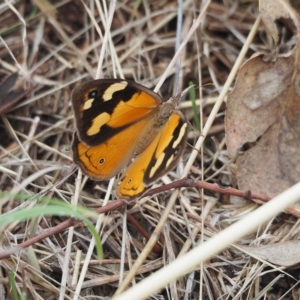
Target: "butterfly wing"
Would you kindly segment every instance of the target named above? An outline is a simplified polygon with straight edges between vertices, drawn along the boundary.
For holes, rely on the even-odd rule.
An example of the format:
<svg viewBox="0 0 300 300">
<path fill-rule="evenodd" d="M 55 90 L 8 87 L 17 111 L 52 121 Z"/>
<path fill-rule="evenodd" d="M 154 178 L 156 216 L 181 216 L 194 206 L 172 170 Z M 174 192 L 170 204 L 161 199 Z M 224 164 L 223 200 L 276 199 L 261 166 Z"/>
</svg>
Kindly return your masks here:
<svg viewBox="0 0 300 300">
<path fill-rule="evenodd" d="M 88 146 L 79 140 L 75 133 L 72 146 L 74 163 L 78 165 L 84 173 L 95 180 L 106 180 L 111 178 L 117 174 L 128 165 L 130 161 L 134 156 L 136 152 L 136 146 L 140 137 L 151 120 L 152 116 L 150 115 L 140 120 L 131 126 L 127 127 L 104 142 L 96 146 Z"/>
<path fill-rule="evenodd" d="M 117 79 L 101 79 L 88 82 L 78 86 L 74 90 L 72 94 L 72 100 L 79 140 L 88 146 L 96 146 L 101 144 L 122 132 L 135 123 L 153 114 L 162 102 L 160 96 L 147 88 L 132 81 Z"/>
<path fill-rule="evenodd" d="M 134 161 L 124 173 L 121 177 L 117 191 L 117 196 L 122 199 L 126 199 L 130 200 L 142 194 L 146 191 L 146 187 L 176 166 L 181 155 L 184 149 L 187 135 L 187 125 L 184 115 L 179 111 L 174 111 L 155 138 L 147 148 L 142 153 L 138 155 Z"/>
</svg>

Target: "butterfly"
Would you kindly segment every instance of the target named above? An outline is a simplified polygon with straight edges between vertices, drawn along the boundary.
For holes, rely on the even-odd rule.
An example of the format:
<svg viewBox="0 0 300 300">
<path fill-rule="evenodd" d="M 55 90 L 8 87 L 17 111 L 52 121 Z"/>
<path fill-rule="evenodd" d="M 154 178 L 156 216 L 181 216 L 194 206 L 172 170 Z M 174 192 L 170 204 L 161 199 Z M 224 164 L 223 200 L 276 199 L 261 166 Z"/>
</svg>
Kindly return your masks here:
<svg viewBox="0 0 300 300">
<path fill-rule="evenodd" d="M 78 165 L 84 173 L 95 180 L 108 180 L 124 170 L 117 184 L 116 195 L 119 199 L 131 200 L 142 195 L 152 183 L 177 165 L 185 146 L 187 135 L 187 124 L 185 116 L 178 110 L 172 99 L 166 102 L 155 92 L 135 82 L 121 79 L 101 79 L 89 81 L 74 88 L 72 94 L 72 103 L 77 131 L 74 135 L 72 146 L 74 164 Z"/>
</svg>

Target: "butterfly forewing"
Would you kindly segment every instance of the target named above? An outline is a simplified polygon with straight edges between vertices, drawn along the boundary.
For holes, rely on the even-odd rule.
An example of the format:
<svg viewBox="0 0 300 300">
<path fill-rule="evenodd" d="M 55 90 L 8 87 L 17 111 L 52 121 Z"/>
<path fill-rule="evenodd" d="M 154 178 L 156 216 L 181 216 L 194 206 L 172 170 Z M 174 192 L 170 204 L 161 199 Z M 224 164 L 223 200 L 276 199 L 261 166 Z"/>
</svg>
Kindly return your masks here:
<svg viewBox="0 0 300 300">
<path fill-rule="evenodd" d="M 150 121 L 151 115 L 140 120 L 133 125 L 128 127 L 111 137 L 105 142 L 95 146 L 88 146 L 84 143 L 81 142 L 75 133 L 72 146 L 74 162 L 81 168 L 84 173 L 95 180 L 107 180 L 118 174 L 122 169 L 126 167 L 136 152 L 136 146 L 141 135 Z"/>
<path fill-rule="evenodd" d="M 127 80 L 107 79 L 101 79 L 85 83 L 75 88 L 72 94 L 72 98 L 73 108 L 75 116 L 79 139 L 88 146 L 96 146 L 106 141 L 117 134 L 124 131 L 126 128 L 148 116 L 153 115 L 162 102 L 162 100 L 159 95 L 136 83 Z"/>
</svg>

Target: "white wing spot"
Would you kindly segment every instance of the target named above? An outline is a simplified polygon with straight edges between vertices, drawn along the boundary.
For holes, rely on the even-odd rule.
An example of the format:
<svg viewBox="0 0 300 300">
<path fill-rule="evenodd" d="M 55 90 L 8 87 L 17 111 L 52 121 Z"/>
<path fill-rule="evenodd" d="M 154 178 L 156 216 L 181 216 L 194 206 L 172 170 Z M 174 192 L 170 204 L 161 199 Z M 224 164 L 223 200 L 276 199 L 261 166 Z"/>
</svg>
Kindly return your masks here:
<svg viewBox="0 0 300 300">
<path fill-rule="evenodd" d="M 89 99 L 86 101 L 85 102 L 83 106 L 83 110 L 85 110 L 90 109 L 94 100 L 94 98 L 90 99 Z"/>
<path fill-rule="evenodd" d="M 103 94 L 102 98 L 104 101 L 108 101 L 112 99 L 113 95 L 113 93 L 119 91 L 123 90 L 127 87 L 128 83 L 129 82 L 123 81 L 121 82 L 115 83 L 111 85 L 107 88 Z"/>
<path fill-rule="evenodd" d="M 163 153 L 161 153 L 157 160 L 155 164 L 151 169 L 149 176 L 151 179 L 154 176 L 157 170 L 161 165 L 161 163 L 162 163 L 165 156 L 165 155 L 164 151 Z"/>
<path fill-rule="evenodd" d="M 178 137 L 173 143 L 172 147 L 173 149 L 177 148 L 185 134 L 187 125 L 188 124 L 184 123 L 180 130 Z"/>
</svg>

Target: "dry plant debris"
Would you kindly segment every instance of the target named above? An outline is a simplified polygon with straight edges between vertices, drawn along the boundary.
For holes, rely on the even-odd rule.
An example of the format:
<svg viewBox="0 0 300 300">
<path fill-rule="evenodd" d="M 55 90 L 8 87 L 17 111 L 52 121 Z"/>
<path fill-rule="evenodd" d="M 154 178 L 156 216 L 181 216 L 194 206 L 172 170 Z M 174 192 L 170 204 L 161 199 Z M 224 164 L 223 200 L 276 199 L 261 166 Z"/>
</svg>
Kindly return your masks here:
<svg viewBox="0 0 300 300">
<path fill-rule="evenodd" d="M 300 57 L 299 41 L 300 33 L 300 21 L 292 9 L 288 10 L 286 6 L 276 4 L 269 14 L 265 11 L 264 16 L 268 24 L 270 24 L 268 16 L 294 19 L 294 26 L 297 40 L 291 50 L 285 49 L 285 53 L 267 57 L 267 62 L 263 55 L 256 55 L 248 60 L 240 70 L 233 93 L 229 94 L 226 119 L 227 146 L 229 157 L 235 158 L 242 147 L 248 144 L 248 149 L 236 159 L 235 171 L 238 185 L 240 189 L 248 190 L 273 197 L 300 181 L 300 91 L 299 87 L 300 73 L 300 67 L 299 63 Z M 269 25 L 270 30 L 278 42 L 278 36 L 273 27 Z M 270 6 L 263 6 L 265 10 Z"/>
<path fill-rule="evenodd" d="M 0 83 L 0 100 L 1 98 L 0 105 L 0 115 L 4 113 L 12 107 L 20 100 L 21 100 L 26 93 L 23 91 L 14 91 L 14 87 L 19 74 L 15 73 L 14 73 L 9 76 L 3 80 L 4 81 Z"/>
<path fill-rule="evenodd" d="M 273 197 L 291 186 L 300 180 L 300 121 L 299 117 L 300 111 L 300 97 L 299 82 L 300 74 L 299 57 L 300 51 L 297 44 L 291 54 L 287 56 L 277 57 L 275 62 L 263 60 L 263 56 L 257 56 L 248 60 L 241 69 L 233 92 L 229 95 L 226 118 L 227 141 L 228 153 L 230 157 L 235 157 L 243 146 L 249 143 L 249 148 L 236 160 L 236 175 L 239 188 L 250 191 L 265 194 L 269 197 Z"/>
<path fill-rule="evenodd" d="M 265 24 L 261 23 L 248 50 L 227 105 L 223 104 L 189 173 L 189 179 L 202 180 L 224 186 L 236 186 L 233 174 L 237 176 L 237 188 L 273 196 L 299 180 L 299 58 L 298 35 L 300 7 L 298 1 L 276 0 L 272 1 L 222 1 L 212 0 L 203 21 L 182 52 L 178 65 L 173 68 L 159 91 L 165 100 L 187 87 L 190 80 L 196 85 L 198 112 L 204 125 L 211 113 L 212 108 L 261 10 Z M 6 194 L 0 197 L 1 219 L 11 212 L 29 212 L 42 205 L 32 200 L 35 195 L 71 202 L 76 188 L 76 174 L 72 174 L 72 165 L 70 147 L 74 126 L 70 95 L 76 85 L 95 76 L 107 26 L 109 6 L 114 1 L 20 1 L 15 3 L 8 0 L 0 4 L 0 82 L 15 72 L 20 73 L 15 86 L 5 90 L 4 94 L 15 92 L 16 87 L 28 92 L 18 104 L 14 102 L 0 114 L 0 191 L 20 195 L 17 199 Z M 119 277 L 127 275 L 145 247 L 147 241 L 160 219 L 172 193 L 168 191 L 158 195 L 144 198 L 136 204 L 129 203 L 127 212 L 112 209 L 103 216 L 100 234 L 103 243 L 104 259 L 100 262 L 94 250 L 91 259 L 86 259 L 92 237 L 85 224 L 59 215 L 29 217 L 24 221 L 14 220 L 1 229 L 0 254 L 30 239 L 52 230 L 67 221 L 69 230 L 56 231 L 25 249 L 19 249 L 1 260 L 0 279 L 0 299 L 14 299 L 12 285 L 15 281 L 18 298 L 24 293 L 28 299 L 103 299 L 113 297 L 119 286 Z M 152 295 L 152 299 L 299 299 L 299 220 L 291 215 L 282 213 L 202 265 L 196 265 L 193 271 Z M 168 66 L 176 50 L 176 37 L 182 41 L 203 7 L 203 2 L 185 0 L 180 10 L 179 1 L 120 1 L 116 2 L 101 71 L 105 78 L 125 76 L 153 89 Z M 158 243 L 136 273 L 132 286 L 196 246 L 255 210 L 259 205 L 249 200 L 225 196 L 213 191 L 201 190 L 195 187 L 181 190 L 176 204 L 170 213 Z M 103 206 L 109 182 L 95 182 L 85 177 L 81 185 L 79 205 L 93 209 Z M 200 133 L 195 129 L 194 114 L 190 100 L 182 102 L 184 112 L 191 125 L 188 142 L 183 158 L 183 164 L 187 161 Z M 157 182 L 157 186 L 174 181 L 180 177 L 175 170 Z M 224 120 L 226 107 L 227 146 L 225 141 Z M 44 201 L 41 211 L 46 213 L 50 206 Z M 240 153 L 244 153 L 235 162 L 231 159 Z M 183 24 L 176 25 L 181 14 Z M 123 217 L 128 214 L 128 220 L 126 224 Z M 266 158 L 263 149 L 269 151 Z M 14 278 L 9 280 L 10 270 Z"/>
<path fill-rule="evenodd" d="M 290 241 L 263 246 L 249 247 L 243 246 L 242 248 L 252 254 L 250 255 L 255 255 L 261 259 L 265 260 L 273 264 L 284 267 L 290 267 L 300 263 L 300 254 L 298 250 L 300 245 L 300 240 L 292 240 Z"/>
</svg>

